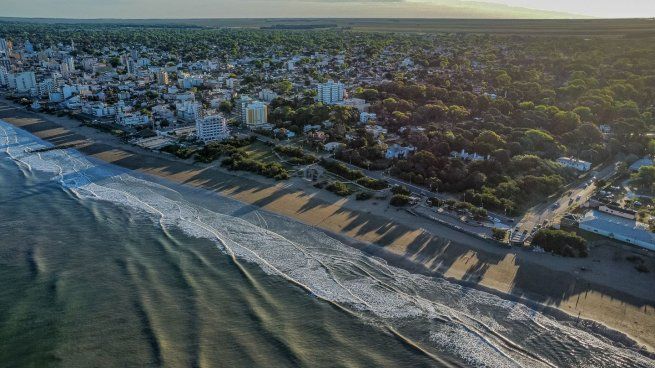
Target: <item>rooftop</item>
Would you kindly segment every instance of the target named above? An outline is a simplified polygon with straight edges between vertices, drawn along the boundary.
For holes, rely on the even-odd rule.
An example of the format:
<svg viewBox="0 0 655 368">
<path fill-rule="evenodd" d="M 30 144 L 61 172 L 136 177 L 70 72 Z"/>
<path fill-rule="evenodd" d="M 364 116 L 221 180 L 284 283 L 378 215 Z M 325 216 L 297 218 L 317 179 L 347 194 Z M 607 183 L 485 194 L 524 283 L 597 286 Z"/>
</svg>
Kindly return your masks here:
<svg viewBox="0 0 655 368">
<path fill-rule="evenodd" d="M 655 246 L 655 234 L 649 230 L 646 224 L 640 223 L 629 219 L 608 214 L 595 210 L 589 210 L 580 221 L 580 225 L 584 225 L 603 230 L 616 235 L 620 235 L 634 239 L 642 242 L 649 243 Z"/>
</svg>

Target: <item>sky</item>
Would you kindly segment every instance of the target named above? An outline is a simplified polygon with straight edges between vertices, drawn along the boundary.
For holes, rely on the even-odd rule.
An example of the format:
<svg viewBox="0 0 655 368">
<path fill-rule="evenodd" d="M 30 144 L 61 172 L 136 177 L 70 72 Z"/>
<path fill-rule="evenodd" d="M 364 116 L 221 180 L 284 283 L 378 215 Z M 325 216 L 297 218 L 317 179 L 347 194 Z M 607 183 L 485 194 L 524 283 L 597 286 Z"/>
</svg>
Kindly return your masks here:
<svg viewBox="0 0 655 368">
<path fill-rule="evenodd" d="M 485 1 L 521 7 L 544 10 L 556 11 L 602 18 L 634 18 L 655 17 L 655 0 L 487 0 Z"/>
<path fill-rule="evenodd" d="M 358 18 L 365 17 L 436 18 L 563 18 L 589 17 L 610 18 L 655 17 L 655 0 L 478 0 L 474 1 L 454 0 L 0 0 L 0 16 L 22 17 L 89 18 L 259 18 L 345 17 Z"/>
</svg>

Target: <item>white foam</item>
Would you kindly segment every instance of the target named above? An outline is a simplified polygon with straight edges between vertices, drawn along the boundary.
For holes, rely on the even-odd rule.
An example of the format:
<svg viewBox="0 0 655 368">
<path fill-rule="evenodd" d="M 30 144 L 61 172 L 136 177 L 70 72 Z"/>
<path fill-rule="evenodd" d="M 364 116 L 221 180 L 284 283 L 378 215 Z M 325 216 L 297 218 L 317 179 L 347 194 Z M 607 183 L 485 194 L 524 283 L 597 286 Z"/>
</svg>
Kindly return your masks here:
<svg viewBox="0 0 655 368">
<path fill-rule="evenodd" d="M 175 227 L 190 236 L 214 240 L 221 250 L 240 259 L 258 264 L 267 273 L 281 276 L 306 288 L 320 298 L 349 307 L 381 323 L 403 326 L 416 320 L 425 321 L 426 336 L 418 337 L 438 348 L 458 356 L 470 365 L 499 367 L 552 365 L 544 357 L 533 357 L 523 351 L 520 342 L 511 342 L 507 336 L 517 333 L 516 326 L 526 330 L 521 333 L 537 333 L 546 329 L 562 340 L 577 342 L 583 341 L 586 348 L 592 348 L 610 355 L 619 355 L 630 361 L 648 364 L 647 360 L 634 352 L 612 346 L 599 337 L 561 323 L 519 303 L 512 302 L 490 294 L 443 280 L 415 274 L 387 265 L 384 261 L 370 257 L 315 229 L 265 212 L 253 211 L 253 222 L 231 215 L 235 202 L 217 197 L 218 211 L 211 211 L 183 200 L 180 194 L 162 185 L 138 178 L 117 167 L 93 162 L 75 150 L 54 150 L 38 153 L 29 153 L 34 149 L 45 148 L 47 144 L 20 130 L 0 121 L 0 145 L 7 146 L 5 151 L 13 159 L 40 173 L 48 173 L 63 186 L 81 198 L 106 201 L 131 208 L 164 228 Z M 267 229 L 278 225 L 278 233 Z M 504 314 L 505 322 L 496 317 Z"/>
</svg>

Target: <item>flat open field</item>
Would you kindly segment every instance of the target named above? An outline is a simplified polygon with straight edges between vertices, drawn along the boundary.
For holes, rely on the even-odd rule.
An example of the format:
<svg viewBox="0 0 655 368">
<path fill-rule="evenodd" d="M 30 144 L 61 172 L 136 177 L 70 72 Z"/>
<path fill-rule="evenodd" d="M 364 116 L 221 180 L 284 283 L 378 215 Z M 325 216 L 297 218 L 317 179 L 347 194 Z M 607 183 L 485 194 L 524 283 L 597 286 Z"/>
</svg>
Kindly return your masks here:
<svg viewBox="0 0 655 368">
<path fill-rule="evenodd" d="M 363 31 L 419 32 L 476 33 L 547 35 L 573 35 L 586 36 L 590 35 L 603 36 L 655 37 L 655 19 L 578 19 L 556 20 L 500 19 L 410 19 L 354 18 L 290 19 L 137 19 L 87 19 L 19 18 L 0 17 L 0 22 L 14 22 L 56 24 L 97 24 L 127 26 L 214 28 L 231 28 L 311 30 L 341 29 Z"/>
</svg>

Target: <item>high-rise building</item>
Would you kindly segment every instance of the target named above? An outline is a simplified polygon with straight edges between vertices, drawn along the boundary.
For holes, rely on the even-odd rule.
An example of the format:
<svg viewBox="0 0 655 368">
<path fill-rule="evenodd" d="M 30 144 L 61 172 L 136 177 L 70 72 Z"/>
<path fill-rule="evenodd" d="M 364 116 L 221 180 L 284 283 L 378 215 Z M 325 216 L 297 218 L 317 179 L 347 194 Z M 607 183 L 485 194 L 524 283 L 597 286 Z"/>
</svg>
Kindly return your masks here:
<svg viewBox="0 0 655 368">
<path fill-rule="evenodd" d="M 345 87 L 343 83 L 331 81 L 333 80 L 329 80 L 328 82 L 317 85 L 317 92 L 316 101 L 324 103 L 329 105 L 338 103 L 344 100 L 345 91 Z"/>
<path fill-rule="evenodd" d="M 122 65 L 125 67 L 126 73 L 130 75 L 134 73 L 135 69 L 135 65 L 133 60 L 131 59 L 129 55 L 125 54 L 120 56 L 120 60 Z"/>
<path fill-rule="evenodd" d="M 268 106 L 262 102 L 256 101 L 247 105 L 245 111 L 245 117 L 244 122 L 247 127 L 253 127 L 265 124 L 267 124 Z"/>
<path fill-rule="evenodd" d="M 204 142 L 217 141 L 221 141 L 230 138 L 230 131 L 225 118 L 220 113 L 215 115 L 209 115 L 203 118 L 196 119 L 196 136 Z"/>
<path fill-rule="evenodd" d="M 8 73 L 6 68 L 2 66 L 0 66 L 0 86 L 6 86 L 8 83 Z"/>
<path fill-rule="evenodd" d="M 37 86 L 35 74 L 34 72 L 29 71 L 20 73 L 15 75 L 15 88 L 17 92 L 22 93 L 29 93 L 33 95 L 37 94 Z"/>
<path fill-rule="evenodd" d="M 249 104 L 253 102 L 253 99 L 248 96 L 242 95 L 236 103 L 236 110 L 238 115 L 241 122 L 241 123 L 245 124 L 246 116 L 246 109 Z"/>
<path fill-rule="evenodd" d="M 55 90 L 55 84 L 53 79 L 52 78 L 48 78 L 38 83 L 38 94 L 41 96 L 47 96 L 52 92 Z"/>
<path fill-rule="evenodd" d="M 61 75 L 65 77 L 69 77 L 70 75 L 74 70 L 74 65 L 71 61 L 71 63 L 67 62 L 67 60 L 63 60 L 61 64 L 60 65 L 60 71 Z M 73 66 L 73 68 L 70 67 Z"/>
<path fill-rule="evenodd" d="M 266 102 L 270 102 L 274 100 L 274 99 L 278 97 L 278 94 L 273 91 L 269 89 L 264 89 L 260 91 L 259 95 L 259 99 Z"/>
<path fill-rule="evenodd" d="M 75 71 L 75 61 L 73 57 L 72 56 L 68 56 L 64 58 L 62 63 L 67 65 L 68 69 L 69 72 L 71 73 Z"/>
<path fill-rule="evenodd" d="M 169 83 L 169 76 L 166 70 L 162 68 L 157 72 L 157 80 L 158 84 L 163 85 L 168 85 Z"/>
<path fill-rule="evenodd" d="M 30 53 L 34 52 L 34 48 L 32 44 L 29 40 L 26 40 L 24 44 L 24 50 L 29 53 Z"/>
<path fill-rule="evenodd" d="M 8 55 L 11 51 L 10 42 L 3 38 L 0 38 L 0 53 L 4 52 L 4 53 Z"/>
<path fill-rule="evenodd" d="M 2 57 L 0 54 L 0 67 L 4 67 L 7 71 L 11 70 L 11 60 L 7 57 Z"/>
<path fill-rule="evenodd" d="M 201 103 L 194 101 L 184 101 L 182 102 L 176 102 L 176 108 L 177 116 L 181 119 L 188 122 L 193 122 L 202 117 L 203 113 Z"/>
</svg>

